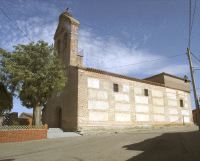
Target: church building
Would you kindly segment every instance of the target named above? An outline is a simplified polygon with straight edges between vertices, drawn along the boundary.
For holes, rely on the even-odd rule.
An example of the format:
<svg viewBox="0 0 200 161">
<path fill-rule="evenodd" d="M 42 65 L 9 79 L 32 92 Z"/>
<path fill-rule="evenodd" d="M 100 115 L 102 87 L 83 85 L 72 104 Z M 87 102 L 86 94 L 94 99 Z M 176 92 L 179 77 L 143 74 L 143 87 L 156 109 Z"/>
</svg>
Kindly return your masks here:
<svg viewBox="0 0 200 161">
<path fill-rule="evenodd" d="M 54 37 L 55 47 L 66 67 L 67 82 L 66 86 L 62 92 L 54 94 L 49 100 L 47 106 L 43 111 L 43 122 L 48 124 L 49 127 L 54 127 L 61 128 L 65 131 L 80 131 L 95 128 L 130 128 L 138 126 L 148 126 L 172 124 L 192 124 L 192 113 L 190 93 L 190 82 L 176 76 L 165 73 L 161 73 L 148 78 L 142 79 L 134 78 L 97 69 L 84 67 L 83 62 L 83 57 L 78 52 L 78 37 L 79 21 L 73 18 L 71 14 L 67 12 L 63 12 L 59 18 L 59 23 Z"/>
</svg>

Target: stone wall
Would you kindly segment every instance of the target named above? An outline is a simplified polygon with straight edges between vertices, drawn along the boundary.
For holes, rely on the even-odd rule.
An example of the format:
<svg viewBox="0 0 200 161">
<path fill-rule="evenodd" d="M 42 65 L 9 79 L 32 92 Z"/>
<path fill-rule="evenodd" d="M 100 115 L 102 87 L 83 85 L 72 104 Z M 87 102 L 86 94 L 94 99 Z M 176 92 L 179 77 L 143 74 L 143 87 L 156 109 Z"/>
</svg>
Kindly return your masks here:
<svg viewBox="0 0 200 161">
<path fill-rule="evenodd" d="M 192 123 L 191 114 L 191 110 L 190 93 L 178 90 L 167 88 L 160 86 L 140 82 L 117 77 L 112 76 L 95 72 L 88 71 L 83 69 L 79 69 L 78 76 L 78 128 L 81 129 L 89 127 L 107 126 L 118 127 L 125 127 L 140 126 L 158 124 L 175 124 Z M 113 92 L 113 83 L 118 84 L 119 88 L 118 92 Z M 183 101 L 184 107 L 180 107 L 180 102 L 181 98 Z M 148 89 L 148 96 L 145 96 L 144 89 Z"/>
</svg>

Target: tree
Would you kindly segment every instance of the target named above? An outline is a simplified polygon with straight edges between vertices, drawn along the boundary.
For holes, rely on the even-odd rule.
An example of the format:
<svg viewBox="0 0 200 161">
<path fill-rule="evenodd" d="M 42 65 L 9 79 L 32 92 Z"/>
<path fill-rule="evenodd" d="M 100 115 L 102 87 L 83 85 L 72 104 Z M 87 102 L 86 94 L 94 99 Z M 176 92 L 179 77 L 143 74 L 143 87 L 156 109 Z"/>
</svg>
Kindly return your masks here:
<svg viewBox="0 0 200 161">
<path fill-rule="evenodd" d="M 0 48 L 0 116 L 4 114 L 6 112 L 12 111 L 11 110 L 13 106 L 13 98 L 11 92 L 10 93 L 6 86 L 3 82 L 4 82 L 3 79 L 3 75 L 1 74 L 2 72 L 3 64 L 1 62 L 3 54 L 7 53 L 6 52 L 6 51 Z"/>
<path fill-rule="evenodd" d="M 3 84 L 4 83 L 0 83 L 0 116 L 4 114 L 4 112 L 8 112 L 11 111 L 11 110 L 13 106 L 13 99 L 12 95 L 6 88 Z"/>
<path fill-rule="evenodd" d="M 62 90 L 65 86 L 66 81 L 66 77 L 65 73 L 64 66 L 61 61 L 54 49 L 53 45 L 49 45 L 43 41 L 39 41 L 36 43 L 30 43 L 26 45 L 18 45 L 14 47 L 14 51 L 11 53 L 4 54 L 2 61 L 4 65 L 3 71 L 6 75 L 6 81 L 10 89 L 15 91 L 20 99 L 23 105 L 29 108 L 33 108 L 33 121 L 35 125 L 41 125 L 41 111 L 42 107 L 45 107 L 49 97 L 51 97 L 53 93 Z"/>
</svg>

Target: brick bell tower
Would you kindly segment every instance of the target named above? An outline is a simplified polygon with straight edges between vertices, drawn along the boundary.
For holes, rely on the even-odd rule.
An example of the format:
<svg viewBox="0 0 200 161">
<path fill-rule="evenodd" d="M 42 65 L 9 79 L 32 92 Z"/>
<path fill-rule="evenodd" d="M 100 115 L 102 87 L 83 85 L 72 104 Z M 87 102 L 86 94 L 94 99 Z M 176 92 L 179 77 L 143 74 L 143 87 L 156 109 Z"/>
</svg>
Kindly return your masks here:
<svg viewBox="0 0 200 161">
<path fill-rule="evenodd" d="M 78 55 L 78 37 L 79 21 L 73 18 L 71 14 L 67 11 L 64 11 L 59 17 L 59 21 L 54 37 L 54 43 L 55 47 L 57 50 L 59 55 L 67 67 L 72 66 L 81 66 L 82 64 L 82 57 Z"/>
</svg>

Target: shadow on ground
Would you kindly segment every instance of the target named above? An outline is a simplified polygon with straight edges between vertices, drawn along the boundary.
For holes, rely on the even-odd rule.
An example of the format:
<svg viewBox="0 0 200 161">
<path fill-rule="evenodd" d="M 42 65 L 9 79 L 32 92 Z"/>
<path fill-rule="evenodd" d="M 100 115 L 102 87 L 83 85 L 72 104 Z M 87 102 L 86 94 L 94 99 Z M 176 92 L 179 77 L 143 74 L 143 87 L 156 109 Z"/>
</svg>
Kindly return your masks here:
<svg viewBox="0 0 200 161">
<path fill-rule="evenodd" d="M 200 132 L 196 131 L 197 132 L 192 132 L 172 133 L 166 133 L 160 136 L 150 139 L 145 140 L 141 142 L 134 144 L 126 145 L 122 148 L 126 148 L 127 150 L 142 151 L 139 155 L 134 156 L 126 161 L 199 161 L 200 159 Z"/>
</svg>

